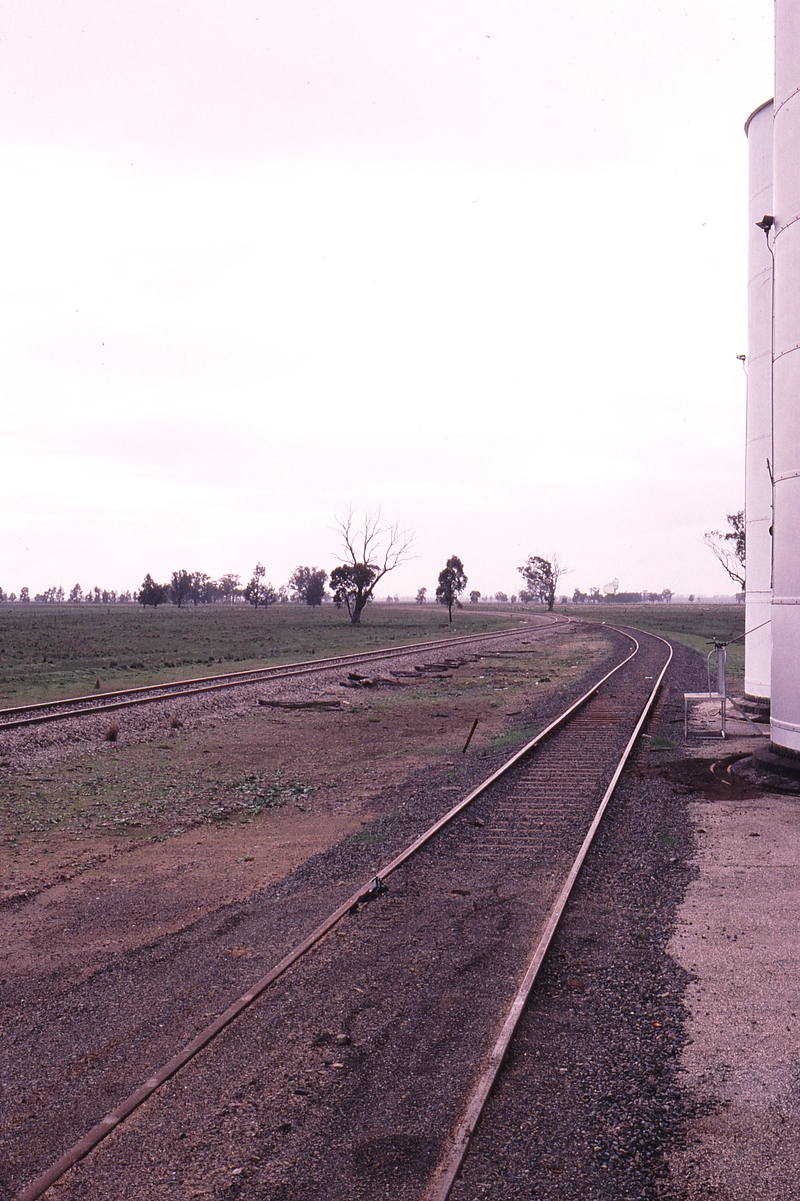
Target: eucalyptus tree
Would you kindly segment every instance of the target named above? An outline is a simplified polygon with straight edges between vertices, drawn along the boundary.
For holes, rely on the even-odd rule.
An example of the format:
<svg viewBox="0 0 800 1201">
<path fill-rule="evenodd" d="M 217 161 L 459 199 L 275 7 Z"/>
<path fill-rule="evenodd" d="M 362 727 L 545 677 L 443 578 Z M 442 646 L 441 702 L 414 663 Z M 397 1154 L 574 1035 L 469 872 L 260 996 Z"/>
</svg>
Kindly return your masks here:
<svg viewBox="0 0 800 1201">
<path fill-rule="evenodd" d="M 373 512 L 367 509 L 360 515 L 352 508 L 348 508 L 343 516 L 336 519 L 336 526 L 341 538 L 341 563 L 331 572 L 330 585 L 336 605 L 346 607 L 352 624 L 359 624 L 363 610 L 373 597 L 375 587 L 387 574 L 409 559 L 414 536 L 396 521 L 384 522 L 380 509 Z"/>
<path fill-rule="evenodd" d="M 447 561 L 445 568 L 439 573 L 436 591 L 436 601 L 448 608 L 449 622 L 452 622 L 452 612 L 454 605 L 458 604 L 458 597 L 464 590 L 468 582 L 462 561 L 456 556 L 451 556 Z"/>
<path fill-rule="evenodd" d="M 525 564 L 517 569 L 526 581 L 528 594 L 543 604 L 547 605 L 548 610 L 553 611 L 559 580 L 567 573 L 567 569 L 560 563 L 556 554 L 552 553 L 549 560 L 541 556 L 530 556 Z"/>
</svg>

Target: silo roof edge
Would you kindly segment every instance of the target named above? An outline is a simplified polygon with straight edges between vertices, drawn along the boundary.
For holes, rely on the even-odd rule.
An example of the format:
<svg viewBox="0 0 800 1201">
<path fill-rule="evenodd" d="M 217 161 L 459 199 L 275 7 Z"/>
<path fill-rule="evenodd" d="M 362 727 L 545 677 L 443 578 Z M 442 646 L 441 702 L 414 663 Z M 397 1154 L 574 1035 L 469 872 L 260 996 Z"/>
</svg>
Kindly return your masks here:
<svg viewBox="0 0 800 1201">
<path fill-rule="evenodd" d="M 748 117 L 744 125 L 744 129 L 746 136 L 748 133 L 750 123 L 756 115 L 766 108 L 774 104 L 774 98 L 770 98 L 768 101 L 764 102 L 755 109 Z"/>
</svg>

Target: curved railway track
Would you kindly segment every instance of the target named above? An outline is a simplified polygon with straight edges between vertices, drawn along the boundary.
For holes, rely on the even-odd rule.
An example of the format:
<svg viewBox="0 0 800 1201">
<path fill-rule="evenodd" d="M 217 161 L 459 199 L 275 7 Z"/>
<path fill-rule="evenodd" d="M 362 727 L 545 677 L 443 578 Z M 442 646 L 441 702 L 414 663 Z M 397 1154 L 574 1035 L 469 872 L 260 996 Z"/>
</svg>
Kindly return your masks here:
<svg viewBox="0 0 800 1201">
<path fill-rule="evenodd" d="M 616 631 L 628 644 L 617 665 L 496 771 L 369 879 L 255 983 L 16 1195 L 18 1201 L 35 1201 L 59 1180 L 59 1199 L 139 1198 L 205 1195 L 202 1183 L 219 1175 L 219 1158 L 234 1141 L 248 1145 L 252 1126 L 265 1134 L 258 1153 L 237 1152 L 242 1165 L 226 1169 L 234 1195 L 288 1199 L 346 1201 L 375 1196 L 446 1201 L 591 841 L 652 706 L 672 656 L 670 645 L 654 635 Z M 148 1148 L 147 1180 L 142 1174 L 143 1147 Z M 110 1091 L 106 1081 L 94 1104 Z M 157 1151 L 167 1162 L 154 1166 Z"/>
<path fill-rule="evenodd" d="M 543 628 L 570 620 L 555 616 L 551 618 L 539 618 L 537 623 L 500 631 L 422 642 L 286 665 L 262 668 L 119 690 L 104 693 L 0 709 L 0 732 L 77 717 L 96 715 L 160 701 L 184 698 L 238 687 L 244 684 L 256 684 L 322 672 L 333 668 L 353 666 L 378 660 L 431 651 L 437 652 L 462 646 L 472 645 L 530 629 Z"/>
</svg>

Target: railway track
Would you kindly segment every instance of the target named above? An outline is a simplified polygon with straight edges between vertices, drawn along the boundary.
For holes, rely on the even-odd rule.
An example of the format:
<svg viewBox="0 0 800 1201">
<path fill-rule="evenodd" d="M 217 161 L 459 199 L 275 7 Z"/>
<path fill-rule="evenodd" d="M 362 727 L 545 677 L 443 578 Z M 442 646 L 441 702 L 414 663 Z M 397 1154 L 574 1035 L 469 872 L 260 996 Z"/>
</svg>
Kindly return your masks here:
<svg viewBox="0 0 800 1201">
<path fill-rule="evenodd" d="M 534 626 L 533 618 L 524 626 L 502 631 L 408 644 L 349 655 L 337 656 L 280 666 L 255 669 L 139 687 L 0 709 L 0 732 L 79 717 L 103 714 L 127 708 L 221 691 L 247 684 L 256 684 L 318 673 L 335 668 L 344 668 L 420 652 L 435 652 L 479 644 L 522 631 L 562 624 L 570 619 L 540 617 Z"/>
<path fill-rule="evenodd" d="M 446 1201 L 578 872 L 672 657 L 668 644 L 652 635 L 618 632 L 627 645 L 618 665 L 505 764 L 331 912 L 329 916 L 225 1010 L 17 1195 L 17 1201 L 34 1201 L 58 1180 L 60 1199 L 245 1196 L 303 1201 L 348 1201 L 380 1195 L 429 1201 Z M 111 1091 L 106 1080 L 94 1104 Z M 260 913 L 248 930 L 264 924 Z"/>
</svg>

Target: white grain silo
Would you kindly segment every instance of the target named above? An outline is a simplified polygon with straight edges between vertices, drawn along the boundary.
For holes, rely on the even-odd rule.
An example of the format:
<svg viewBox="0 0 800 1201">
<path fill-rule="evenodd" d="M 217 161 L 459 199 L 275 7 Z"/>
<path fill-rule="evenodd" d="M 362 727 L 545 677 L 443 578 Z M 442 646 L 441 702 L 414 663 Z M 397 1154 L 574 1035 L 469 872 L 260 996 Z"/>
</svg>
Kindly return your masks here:
<svg viewBox="0 0 800 1201">
<path fill-rule="evenodd" d="M 747 421 L 745 500 L 747 568 L 745 630 L 750 631 L 745 638 L 745 694 L 752 700 L 765 703 L 770 699 L 772 572 L 772 487 L 769 470 L 772 459 L 772 256 L 768 241 L 769 231 L 760 227 L 763 217 L 773 213 L 773 101 L 768 101 L 752 113 L 745 126 L 749 155 L 749 191 Z"/>
<path fill-rule="evenodd" d="M 773 135 L 774 225 L 772 235 L 774 259 L 773 411 L 774 481 L 771 707 L 771 736 L 774 750 L 800 757 L 800 5 L 797 0 L 775 0 L 775 89 Z"/>
</svg>

